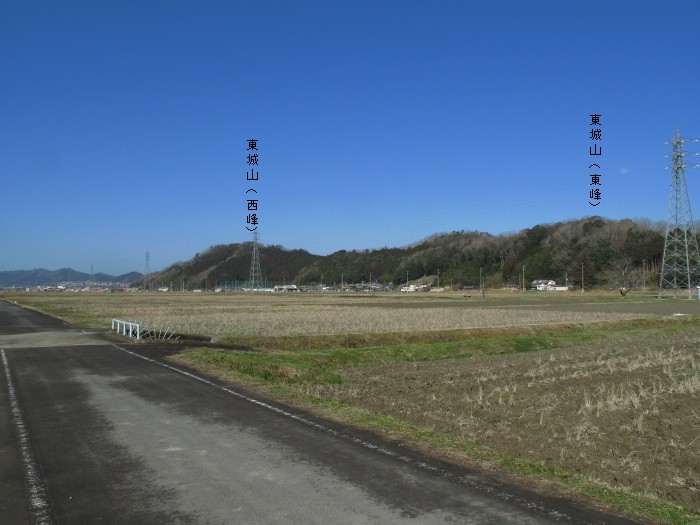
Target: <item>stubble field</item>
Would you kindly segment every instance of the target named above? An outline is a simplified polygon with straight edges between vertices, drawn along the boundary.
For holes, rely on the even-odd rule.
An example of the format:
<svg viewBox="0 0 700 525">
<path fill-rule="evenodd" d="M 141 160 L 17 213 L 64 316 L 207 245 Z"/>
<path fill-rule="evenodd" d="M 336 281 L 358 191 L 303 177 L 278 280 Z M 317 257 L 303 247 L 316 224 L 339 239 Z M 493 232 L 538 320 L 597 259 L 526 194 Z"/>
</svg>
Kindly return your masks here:
<svg viewBox="0 0 700 525">
<path fill-rule="evenodd" d="M 700 506 L 700 333 L 682 333 L 647 336 L 643 343 L 635 333 L 606 342 L 503 356 L 482 355 L 466 360 L 447 359 L 435 362 L 394 363 L 375 367 L 342 370 L 340 384 L 325 384 L 318 388 L 317 394 L 343 403 L 410 422 L 417 427 L 453 436 L 483 447 L 492 448 L 529 463 L 568 471 L 602 487 L 614 487 L 649 498 L 671 501 L 697 512 Z"/>
<path fill-rule="evenodd" d="M 173 331 L 211 336 L 214 340 L 229 336 L 271 336 L 408 332 L 502 326 L 516 326 L 558 323 L 580 323 L 648 317 L 658 313 L 671 313 L 645 298 L 642 302 L 630 301 L 623 303 L 613 301 L 614 295 L 595 296 L 574 294 L 539 296 L 535 293 L 491 296 L 485 298 L 465 298 L 458 294 L 438 296 L 431 294 L 315 294 L 117 293 L 33 293 L 29 294 L 4 294 L 7 298 L 73 322 L 93 328 L 109 328 L 112 317 L 141 322 L 150 328 L 160 327 Z"/>
</svg>

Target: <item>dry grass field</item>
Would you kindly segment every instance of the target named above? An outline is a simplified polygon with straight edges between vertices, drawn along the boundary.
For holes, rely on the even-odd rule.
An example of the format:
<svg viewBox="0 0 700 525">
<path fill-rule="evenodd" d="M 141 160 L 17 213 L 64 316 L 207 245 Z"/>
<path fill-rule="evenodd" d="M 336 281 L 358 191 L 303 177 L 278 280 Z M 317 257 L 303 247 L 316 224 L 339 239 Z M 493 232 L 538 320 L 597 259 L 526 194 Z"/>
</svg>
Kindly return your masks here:
<svg viewBox="0 0 700 525">
<path fill-rule="evenodd" d="M 112 318 L 140 321 L 150 328 L 161 327 L 173 331 L 211 336 L 214 340 L 228 336 L 277 336 L 290 335 L 400 332 L 559 323 L 583 323 L 606 320 L 640 318 L 654 315 L 659 307 L 645 297 L 642 302 L 628 301 L 613 301 L 614 295 L 601 295 L 568 293 L 561 296 L 531 293 L 468 299 L 458 294 L 396 294 L 308 294 L 120 293 L 116 294 L 94 293 L 71 294 L 61 293 L 3 294 L 8 299 L 50 313 L 71 322 L 94 328 L 108 328 Z M 687 307 L 687 301 L 677 303 L 682 307 Z"/>
</svg>

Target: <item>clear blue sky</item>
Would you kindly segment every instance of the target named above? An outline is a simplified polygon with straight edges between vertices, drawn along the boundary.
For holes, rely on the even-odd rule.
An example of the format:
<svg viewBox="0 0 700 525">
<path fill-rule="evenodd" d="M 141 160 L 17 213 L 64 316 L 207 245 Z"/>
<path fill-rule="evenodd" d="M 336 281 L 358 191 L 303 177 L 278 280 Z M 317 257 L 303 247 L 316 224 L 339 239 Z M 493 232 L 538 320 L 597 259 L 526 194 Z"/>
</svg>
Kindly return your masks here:
<svg viewBox="0 0 700 525">
<path fill-rule="evenodd" d="M 594 214 L 612 218 L 666 219 L 670 175 L 667 142 L 678 125 L 684 136 L 700 138 L 700 2 L 424 1 L 48 1 L 0 1 L 0 181 L 0 270 L 69 267 L 113 273 L 144 270 L 145 250 L 150 250 L 152 271 L 189 257 L 211 245 L 251 240 L 246 227 L 246 139 L 259 139 L 259 210 L 261 242 L 326 254 L 337 250 L 406 245 L 439 231 L 476 230 L 498 233 Z M 589 205 L 590 113 L 602 114 L 601 203 L 596 209 Z M 688 170 L 688 187 L 696 218 L 700 217 L 700 170 Z"/>
</svg>

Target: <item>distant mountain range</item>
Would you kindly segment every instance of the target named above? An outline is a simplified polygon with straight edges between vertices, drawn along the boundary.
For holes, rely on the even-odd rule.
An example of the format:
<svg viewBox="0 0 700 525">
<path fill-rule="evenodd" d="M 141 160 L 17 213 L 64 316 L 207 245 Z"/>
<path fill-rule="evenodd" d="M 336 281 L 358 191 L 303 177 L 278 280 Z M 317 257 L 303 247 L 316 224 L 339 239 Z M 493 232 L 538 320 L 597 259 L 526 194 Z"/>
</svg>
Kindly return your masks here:
<svg viewBox="0 0 700 525">
<path fill-rule="evenodd" d="M 90 274 L 77 271 L 70 268 L 63 268 L 53 271 L 44 269 L 5 271 L 0 271 L 0 287 L 23 287 L 46 286 L 54 285 L 67 282 L 87 282 L 91 281 L 97 283 L 114 283 L 131 284 L 140 280 L 143 278 L 143 274 L 136 272 L 132 272 L 118 276 L 114 276 L 103 273 L 97 273 L 91 276 Z"/>
</svg>

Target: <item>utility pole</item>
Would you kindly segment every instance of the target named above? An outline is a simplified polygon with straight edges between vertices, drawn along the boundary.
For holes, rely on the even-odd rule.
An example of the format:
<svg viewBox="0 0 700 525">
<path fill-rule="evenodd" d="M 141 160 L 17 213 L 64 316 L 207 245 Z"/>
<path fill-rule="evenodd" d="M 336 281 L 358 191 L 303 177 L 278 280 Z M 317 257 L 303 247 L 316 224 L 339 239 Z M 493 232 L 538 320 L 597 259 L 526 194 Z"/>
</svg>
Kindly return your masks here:
<svg viewBox="0 0 700 525">
<path fill-rule="evenodd" d="M 150 254 L 148 250 L 146 251 L 145 266 L 144 287 L 144 291 L 148 291 L 149 286 L 148 279 L 149 281 L 150 267 Z"/>
<path fill-rule="evenodd" d="M 581 267 L 581 292 L 584 293 L 584 262 L 582 262 Z"/>
<path fill-rule="evenodd" d="M 644 258 L 643 263 L 643 273 L 642 290 L 643 292 L 647 291 L 645 290 L 646 278 L 646 261 Z"/>
<path fill-rule="evenodd" d="M 440 269 L 438 269 L 437 272 L 437 286 L 439 289 L 440 285 Z"/>
<path fill-rule="evenodd" d="M 525 289 L 525 267 L 523 264 L 522 271 L 522 290 L 524 293 Z"/>
<path fill-rule="evenodd" d="M 480 285 L 480 293 L 483 297 L 483 284 L 482 271 L 482 267 L 480 267 L 479 279 Z"/>
</svg>

